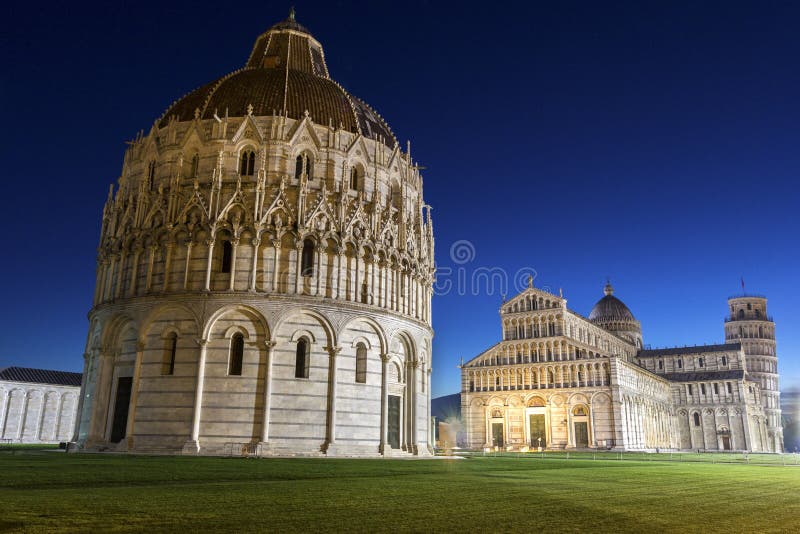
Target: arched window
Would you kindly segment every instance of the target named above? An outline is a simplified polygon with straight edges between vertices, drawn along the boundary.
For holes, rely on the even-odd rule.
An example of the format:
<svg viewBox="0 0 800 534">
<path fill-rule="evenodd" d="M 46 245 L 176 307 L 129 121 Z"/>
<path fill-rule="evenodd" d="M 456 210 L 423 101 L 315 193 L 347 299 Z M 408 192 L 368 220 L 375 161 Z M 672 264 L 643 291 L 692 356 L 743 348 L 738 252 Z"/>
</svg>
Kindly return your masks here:
<svg viewBox="0 0 800 534">
<path fill-rule="evenodd" d="M 255 153 L 249 150 L 242 152 L 240 160 L 240 176 L 254 176 L 255 158 Z"/>
<path fill-rule="evenodd" d="M 744 310 L 742 309 L 741 308 L 738 312 L 738 318 L 740 319 L 744 318 Z"/>
<path fill-rule="evenodd" d="M 174 369 L 177 346 L 177 334 L 172 331 L 165 340 L 164 354 L 163 354 L 161 375 L 174 375 Z"/>
<path fill-rule="evenodd" d="M 296 359 L 295 378 L 309 378 L 309 365 L 308 342 L 306 338 L 301 338 L 297 341 L 296 352 Z"/>
<path fill-rule="evenodd" d="M 722 365 L 725 366 L 727 365 L 727 358 L 726 356 L 722 356 Z"/>
<path fill-rule="evenodd" d="M 155 171 L 156 165 L 155 161 L 150 161 L 148 169 L 147 182 L 147 186 L 149 191 L 153 191 L 154 189 L 155 175 Z"/>
<path fill-rule="evenodd" d="M 196 178 L 198 173 L 199 161 L 199 156 L 198 154 L 194 154 L 191 161 L 189 176 L 191 178 Z"/>
<path fill-rule="evenodd" d="M 353 167 L 351 170 L 350 180 L 350 184 L 349 188 L 354 191 L 359 189 L 359 175 L 357 167 Z"/>
<path fill-rule="evenodd" d="M 222 243 L 222 260 L 221 273 L 230 273 L 232 265 L 232 243 L 228 240 L 224 240 Z"/>
<path fill-rule="evenodd" d="M 231 337 L 228 374 L 232 376 L 241 376 L 242 374 L 244 343 L 244 336 L 240 333 L 236 333 Z"/>
<path fill-rule="evenodd" d="M 682 369 L 682 359 L 678 358 L 680 359 L 677 359 L 677 365 L 678 369 Z"/>
<path fill-rule="evenodd" d="M 694 426 L 700 426 L 701 422 L 700 415 L 697 411 L 693 414 Z"/>
<path fill-rule="evenodd" d="M 295 174 L 295 178 L 299 180 L 304 173 L 305 173 L 308 180 L 313 180 L 313 158 L 306 154 L 298 155 L 296 159 Z"/>
<path fill-rule="evenodd" d="M 759 318 L 761 317 L 761 313 L 760 309 L 756 309 L 755 311 L 755 315 L 758 319 Z"/>
<path fill-rule="evenodd" d="M 752 310 L 752 304 L 750 303 L 747 304 L 747 309 L 750 310 Z"/>
<path fill-rule="evenodd" d="M 301 274 L 305 277 L 310 277 L 314 275 L 314 242 L 310 239 L 304 239 L 301 257 Z"/>
<path fill-rule="evenodd" d="M 366 346 L 362 343 L 358 343 L 356 350 L 356 358 L 355 379 L 356 383 L 366 383 L 367 367 L 367 351 Z"/>
<path fill-rule="evenodd" d="M 701 357 L 699 358 L 698 359 L 698 366 L 700 367 L 704 367 L 704 359 L 705 358 Z"/>
</svg>

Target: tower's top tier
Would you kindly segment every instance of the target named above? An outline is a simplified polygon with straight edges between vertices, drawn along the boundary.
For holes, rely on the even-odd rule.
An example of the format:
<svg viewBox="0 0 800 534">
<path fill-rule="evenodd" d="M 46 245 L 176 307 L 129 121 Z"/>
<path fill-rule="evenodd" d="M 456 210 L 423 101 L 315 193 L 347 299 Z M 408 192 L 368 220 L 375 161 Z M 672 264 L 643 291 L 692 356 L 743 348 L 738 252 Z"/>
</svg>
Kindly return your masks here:
<svg viewBox="0 0 800 534">
<path fill-rule="evenodd" d="M 377 112 L 362 100 L 350 94 L 330 77 L 322 46 L 305 27 L 296 22 L 293 10 L 287 19 L 274 25 L 257 38 L 247 63 L 243 68 L 221 77 L 194 90 L 171 105 L 161 117 L 159 126 L 165 126 L 172 120 L 189 121 L 195 118 L 212 119 L 216 116 L 242 117 L 251 114 L 257 116 L 287 116 L 293 119 L 302 119 L 307 112 L 314 122 L 353 132 L 394 147 L 397 141 L 390 127 Z"/>
<path fill-rule="evenodd" d="M 730 315 L 726 318 L 726 322 L 737 321 L 772 321 L 772 318 L 768 316 L 767 309 L 767 299 L 759 295 L 743 295 L 730 297 L 728 300 Z"/>
</svg>

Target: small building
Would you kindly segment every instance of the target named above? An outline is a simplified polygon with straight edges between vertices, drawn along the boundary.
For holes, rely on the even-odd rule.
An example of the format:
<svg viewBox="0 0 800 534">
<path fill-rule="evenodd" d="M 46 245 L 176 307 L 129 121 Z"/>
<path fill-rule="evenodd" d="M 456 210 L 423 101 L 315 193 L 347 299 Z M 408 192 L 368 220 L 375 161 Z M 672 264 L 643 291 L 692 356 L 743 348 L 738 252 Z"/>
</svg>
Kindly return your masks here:
<svg viewBox="0 0 800 534">
<path fill-rule="evenodd" d="M 17 367 L 0 368 L 0 438 L 17 443 L 55 443 L 72 440 L 74 432 L 82 375 L 81 373 Z"/>
</svg>

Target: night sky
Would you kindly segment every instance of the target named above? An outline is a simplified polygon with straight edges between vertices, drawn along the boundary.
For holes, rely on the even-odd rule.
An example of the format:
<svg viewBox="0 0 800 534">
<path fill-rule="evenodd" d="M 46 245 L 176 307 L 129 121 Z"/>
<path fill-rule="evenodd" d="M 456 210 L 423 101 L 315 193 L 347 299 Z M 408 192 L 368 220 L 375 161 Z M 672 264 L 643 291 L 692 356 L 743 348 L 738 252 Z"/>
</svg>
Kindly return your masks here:
<svg viewBox="0 0 800 534">
<path fill-rule="evenodd" d="M 642 323 L 645 342 L 655 347 L 722 342 L 727 297 L 740 292 L 742 277 L 748 293 L 765 294 L 776 322 L 782 388 L 800 383 L 800 321 L 797 314 L 800 217 L 798 126 L 800 122 L 800 4 L 785 2 L 549 2 L 545 3 L 339 2 L 295 2 L 297 17 L 323 44 L 332 77 L 378 110 L 425 169 L 425 200 L 433 206 L 440 288 L 456 286 L 434 299 L 433 396 L 459 391 L 459 358 L 469 359 L 500 339 L 501 288 L 458 291 L 459 275 L 468 282 L 479 267 L 536 273 L 536 286 L 563 290 L 571 308 L 587 316 L 609 276 L 617 293 Z M 200 85 L 243 66 L 258 35 L 287 14 L 290 4 L 257 2 L 221 3 L 136 1 L 93 4 L 16 2 L 3 6 L 0 24 L 2 123 L 0 162 L 6 242 L 0 268 L 6 291 L 0 333 L 0 366 L 12 365 L 80 371 L 95 278 L 95 256 L 107 186 L 119 177 L 126 140 L 149 128 L 171 102 Z M 475 257 L 462 264 L 451 259 L 451 246 L 462 239 Z M 509 280 L 509 297 L 522 281 Z"/>
</svg>

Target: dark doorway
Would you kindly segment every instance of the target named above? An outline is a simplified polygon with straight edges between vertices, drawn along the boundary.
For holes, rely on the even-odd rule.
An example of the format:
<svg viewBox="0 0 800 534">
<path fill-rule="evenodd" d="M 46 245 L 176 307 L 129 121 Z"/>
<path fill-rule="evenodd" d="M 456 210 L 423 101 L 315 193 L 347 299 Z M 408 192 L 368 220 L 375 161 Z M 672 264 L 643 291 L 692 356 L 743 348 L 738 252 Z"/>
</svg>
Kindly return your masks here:
<svg viewBox="0 0 800 534">
<path fill-rule="evenodd" d="M 530 445 L 533 447 L 538 447 L 547 448 L 545 418 L 545 414 L 530 414 L 529 418 L 530 438 Z"/>
<path fill-rule="evenodd" d="M 400 412 L 401 398 L 397 396 L 388 395 L 388 417 L 387 438 L 388 444 L 395 449 L 400 449 Z"/>
<path fill-rule="evenodd" d="M 721 436 L 723 450 L 731 450 L 731 443 L 730 436 L 726 435 L 722 435 L 724 436 Z"/>
<path fill-rule="evenodd" d="M 588 447 L 588 422 L 574 422 L 575 440 L 575 446 L 579 448 L 584 448 Z"/>
<path fill-rule="evenodd" d="M 492 423 L 492 445 L 502 448 L 504 444 L 503 427 L 503 423 Z"/>
<path fill-rule="evenodd" d="M 114 414 L 111 432 L 110 442 L 117 443 L 125 437 L 126 431 L 132 385 L 132 377 L 120 377 L 118 381 L 115 404 L 114 405 Z"/>
</svg>

